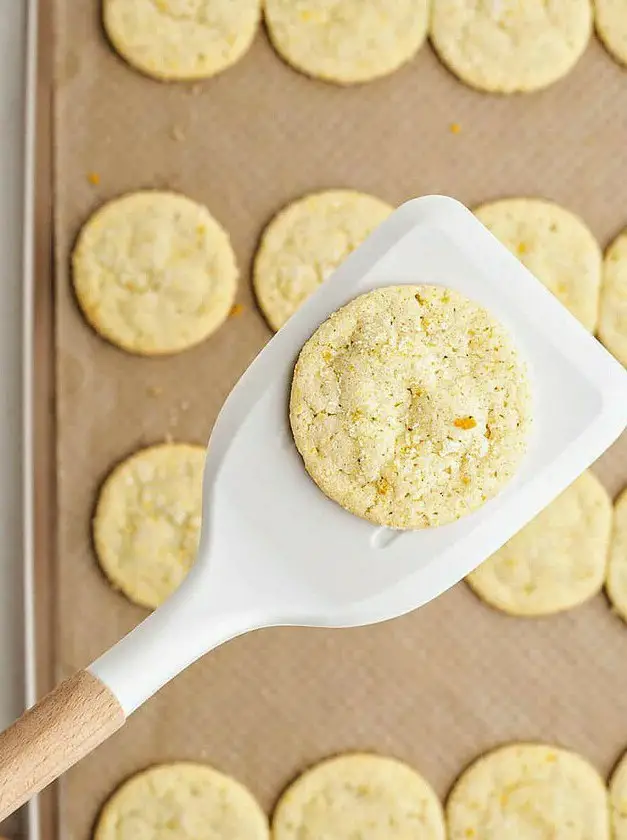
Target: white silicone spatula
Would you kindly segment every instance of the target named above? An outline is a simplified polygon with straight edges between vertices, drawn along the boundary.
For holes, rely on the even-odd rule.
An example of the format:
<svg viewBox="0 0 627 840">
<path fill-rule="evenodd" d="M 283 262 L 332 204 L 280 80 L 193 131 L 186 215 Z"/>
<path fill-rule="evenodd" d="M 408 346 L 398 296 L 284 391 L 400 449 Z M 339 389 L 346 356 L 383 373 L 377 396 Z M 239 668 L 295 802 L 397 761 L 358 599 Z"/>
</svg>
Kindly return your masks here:
<svg viewBox="0 0 627 840">
<path fill-rule="evenodd" d="M 340 627 L 378 622 L 414 609 L 444 592 L 499 547 L 580 474 L 620 435 L 627 422 L 627 373 L 505 249 L 457 202 L 441 196 L 413 200 L 397 210 L 270 342 L 241 379 L 219 415 L 209 445 L 204 481 L 203 526 L 197 563 L 179 590 L 131 633 L 89 667 L 63 683 L 0 736 L 0 820 L 115 732 L 135 709 L 201 655 L 239 634 L 264 626 L 289 625 Z M 535 435 L 521 472 L 499 497 L 453 525 L 419 532 L 396 532 L 376 527 L 349 514 L 323 496 L 305 472 L 290 433 L 287 408 L 293 365 L 302 345 L 322 321 L 347 301 L 372 288 L 401 283 L 435 283 L 450 286 L 487 307 L 508 327 L 529 362 L 534 392 Z"/>
</svg>

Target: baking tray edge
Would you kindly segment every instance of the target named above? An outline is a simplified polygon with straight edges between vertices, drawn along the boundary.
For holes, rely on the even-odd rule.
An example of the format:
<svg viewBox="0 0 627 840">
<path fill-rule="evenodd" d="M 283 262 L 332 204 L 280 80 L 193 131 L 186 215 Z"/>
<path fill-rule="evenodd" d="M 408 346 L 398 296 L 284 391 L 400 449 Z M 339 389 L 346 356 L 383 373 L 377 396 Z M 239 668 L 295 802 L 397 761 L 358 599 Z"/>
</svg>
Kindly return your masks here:
<svg viewBox="0 0 627 840">
<path fill-rule="evenodd" d="M 55 509 L 54 402 L 52 215 L 52 113 L 51 109 L 53 72 L 52 51 L 52 4 L 46 0 L 28 0 L 27 22 L 23 251 L 23 354 L 22 358 L 24 462 L 23 504 L 25 699 L 29 707 L 54 684 L 53 647 L 54 642 L 53 589 L 54 585 Z M 27 840 L 52 839 L 58 836 L 56 793 L 54 786 L 27 805 Z"/>
</svg>

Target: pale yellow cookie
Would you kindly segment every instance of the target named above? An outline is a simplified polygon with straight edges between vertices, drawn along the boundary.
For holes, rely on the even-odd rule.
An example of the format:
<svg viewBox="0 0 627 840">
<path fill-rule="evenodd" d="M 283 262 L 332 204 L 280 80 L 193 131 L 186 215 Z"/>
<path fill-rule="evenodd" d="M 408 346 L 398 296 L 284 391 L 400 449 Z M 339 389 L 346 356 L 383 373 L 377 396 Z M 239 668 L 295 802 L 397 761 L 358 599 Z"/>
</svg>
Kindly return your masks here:
<svg viewBox="0 0 627 840">
<path fill-rule="evenodd" d="M 370 754 L 349 754 L 327 760 L 307 771 L 288 788 L 279 801 L 272 820 L 272 840 L 317 840 L 322 837 L 337 840 L 405 840 L 412 838 L 423 840 L 445 840 L 445 831 L 441 804 L 427 781 L 410 767 L 394 759 Z"/>
<path fill-rule="evenodd" d="M 128 195 L 105 204 L 87 222 L 81 230 L 72 258 L 73 280 L 78 302 L 87 320 L 103 337 L 129 352 L 145 355 L 159 355 L 180 352 L 203 341 L 221 325 L 231 311 L 237 287 L 238 269 L 228 235 L 204 206 L 178 194 L 153 191 L 145 191 Z"/>
<path fill-rule="evenodd" d="M 307 75 L 340 84 L 362 83 L 390 74 L 413 57 L 425 41 L 428 26 L 429 0 L 299 0 L 265 0 L 264 13 L 270 38 L 278 53 L 292 66 Z"/>
<path fill-rule="evenodd" d="M 627 754 L 624 754 L 612 774 L 609 784 L 610 818 L 612 836 L 612 840 L 627 840 Z"/>
<path fill-rule="evenodd" d="M 592 12 L 590 0 L 433 0 L 430 36 L 437 53 L 450 70 L 468 85 L 484 91 L 502 93 L 528 92 L 547 87 L 567 74 L 574 66 L 586 48 L 592 31 Z"/>
<path fill-rule="evenodd" d="M 103 807 L 94 832 L 94 840 L 189 840 L 269 840 L 269 831 L 267 818 L 250 792 L 237 781 L 205 765 L 181 762 L 155 766 L 130 778 L 117 789 Z"/>
<path fill-rule="evenodd" d="M 474 211 L 479 219 L 560 301 L 590 331 L 594 331 L 598 318 L 602 257 L 600 246 L 589 229 L 579 217 L 555 203 L 535 198 L 510 198 L 482 205 Z"/>
<path fill-rule="evenodd" d="M 622 364 L 627 366 L 627 230 L 624 230 L 614 241 L 606 251 L 603 267 L 603 279 L 601 289 L 600 312 L 598 333 L 600 339 L 606 347 Z"/>
<path fill-rule="evenodd" d="M 103 0 L 103 21 L 106 32 L 115 50 L 131 65 L 143 73 L 161 80 L 195 80 L 213 76 L 234 64 L 247 52 L 255 36 L 261 16 L 261 0 Z"/>
<path fill-rule="evenodd" d="M 468 576 L 467 580 L 479 597 L 492 606 L 512 615 L 525 616 L 549 615 L 575 607 L 597 594 L 602 588 L 606 572 L 612 515 L 612 505 L 607 491 L 591 472 L 582 475 L 532 521 Z"/>
<path fill-rule="evenodd" d="M 627 623 L 627 490 L 623 490 L 615 502 L 612 535 L 607 569 L 606 590 L 611 603 L 615 611 Z"/>
<path fill-rule="evenodd" d="M 113 586 L 119 589 L 131 600 L 145 607 L 156 608 L 178 587 L 195 561 L 201 521 L 202 485 L 205 456 L 205 447 L 187 444 L 174 443 L 159 445 L 143 449 L 117 466 L 104 482 L 97 502 L 93 524 L 95 549 L 101 566 Z"/>
<path fill-rule="evenodd" d="M 608 796 L 603 779 L 588 761 L 576 754 L 556 747 L 532 744 L 515 744 L 500 748 L 478 759 L 459 777 L 446 802 L 448 840 L 561 840 L 609 840 Z"/>
<path fill-rule="evenodd" d="M 393 208 L 379 199 L 369 195 L 348 190 L 334 190 L 309 195 L 287 206 L 269 224 L 263 234 L 254 265 L 253 283 L 258 302 L 268 322 L 277 331 L 297 309 L 371 232 L 389 216 Z"/>
<path fill-rule="evenodd" d="M 609 52 L 620 62 L 627 65 L 627 0 L 594 0 L 596 29 L 601 40 Z"/>
<path fill-rule="evenodd" d="M 498 493 L 516 471 L 526 449 L 531 419 L 531 398 L 527 370 L 506 330 L 484 309 L 453 290 L 435 286 L 399 286 L 377 289 L 353 300 L 323 323 L 304 346 L 295 367 L 290 402 L 290 419 L 295 441 L 310 475 L 325 494 L 351 512 L 377 524 L 400 529 L 417 529 L 442 525 L 471 512 Z"/>
</svg>

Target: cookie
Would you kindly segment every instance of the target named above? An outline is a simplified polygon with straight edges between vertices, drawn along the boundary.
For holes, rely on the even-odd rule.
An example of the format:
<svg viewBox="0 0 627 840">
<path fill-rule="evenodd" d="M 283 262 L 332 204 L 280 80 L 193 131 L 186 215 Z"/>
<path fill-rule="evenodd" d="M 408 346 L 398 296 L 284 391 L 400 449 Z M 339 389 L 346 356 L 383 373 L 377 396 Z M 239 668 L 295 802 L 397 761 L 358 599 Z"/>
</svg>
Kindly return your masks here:
<svg viewBox="0 0 627 840">
<path fill-rule="evenodd" d="M 94 832 L 94 840 L 139 840 L 143 838 L 172 838 L 178 840 L 269 840 L 269 831 L 267 818 L 250 792 L 238 782 L 206 765 L 182 762 L 155 766 L 130 778 L 117 789 L 103 807 Z"/>
<path fill-rule="evenodd" d="M 579 217 L 555 203 L 535 198 L 510 198 L 482 205 L 475 212 L 479 219 L 560 301 L 590 332 L 597 327 L 602 261 L 600 246 L 589 229 Z"/>
<path fill-rule="evenodd" d="M 413 57 L 425 41 L 428 26 L 429 0 L 343 0 L 265 0 L 264 13 L 269 36 L 276 50 L 287 63 L 309 76 L 344 85 L 366 82 L 390 74 Z"/>
<path fill-rule="evenodd" d="M 515 616 L 541 616 L 560 612 L 575 607 L 596 595 L 603 587 L 606 571 L 612 519 L 611 499 L 604 487 L 591 472 L 582 475 L 525 527 L 467 577 L 468 582 L 479 597 L 495 608 Z"/>
<path fill-rule="evenodd" d="M 196 80 L 213 76 L 234 64 L 247 52 L 255 36 L 261 18 L 261 0 L 131 0 L 103 0 L 103 23 L 110 42 L 118 53 L 132 66 L 146 75 L 162 80 Z"/>
<path fill-rule="evenodd" d="M 205 447 L 172 442 L 143 449 L 114 468 L 102 486 L 96 506 L 93 527 L 95 549 L 100 564 L 110 582 L 133 602 L 148 608 L 156 608 L 178 587 L 195 561 L 201 524 L 202 484 L 205 456 Z"/>
<path fill-rule="evenodd" d="M 398 529 L 418 529 L 443 525 L 469 513 L 497 494 L 515 473 L 525 451 L 531 420 L 531 398 L 526 367 L 505 329 L 486 310 L 455 291 L 438 286 L 397 286 L 374 290 L 351 301 L 321 325 L 303 347 L 295 368 L 290 399 L 290 420 L 295 442 L 310 476 L 327 496 L 353 513 L 376 524 Z"/>
<path fill-rule="evenodd" d="M 415 771 L 405 764 L 390 758 L 367 754 L 349 754 L 327 760 L 306 772 L 289 787 L 278 802 L 272 821 L 272 840 L 300 840 L 304 838 L 332 838 L 336 840 L 401 840 L 414 837 L 423 840 L 445 840 L 445 831 L 441 804 L 429 784 Z"/>
<path fill-rule="evenodd" d="M 500 748 L 478 759 L 459 778 L 449 796 L 445 808 L 449 840 L 505 840 L 510 837 L 519 840 L 538 840 L 542 838 L 576 838 L 580 840 L 609 840 L 608 798 L 604 782 L 594 767 L 577 754 L 555 747 L 532 744 L 515 744 Z"/>
<path fill-rule="evenodd" d="M 627 229 L 615 239 L 606 252 L 603 265 L 603 279 L 601 289 L 599 326 L 598 333 L 600 339 L 608 350 L 623 364 L 627 366 Z"/>
<path fill-rule="evenodd" d="M 86 319 L 101 336 L 128 352 L 143 355 L 162 355 L 180 352 L 203 341 L 219 327 L 228 316 L 236 294 L 238 270 L 228 235 L 204 206 L 178 194 L 152 191 L 146 191 L 127 195 L 105 204 L 89 219 L 80 232 L 72 257 L 73 281 L 77 300 Z"/>
<path fill-rule="evenodd" d="M 393 208 L 379 199 L 369 195 L 348 190 L 334 190 L 309 195 L 287 206 L 270 223 L 263 234 L 254 265 L 253 283 L 258 302 L 269 324 L 274 330 L 278 330 L 296 310 L 371 232 L 389 216 Z"/>
<path fill-rule="evenodd" d="M 596 30 L 602 42 L 612 56 L 623 64 L 627 65 L 627 0 L 594 0 Z"/>
<path fill-rule="evenodd" d="M 610 819 L 612 836 L 612 840 L 627 840 L 627 754 L 624 754 L 615 768 L 610 779 L 609 785 Z"/>
<path fill-rule="evenodd" d="M 547 87 L 567 74 L 574 66 L 586 48 L 592 31 L 592 12 L 590 0 L 454 0 L 433 0 L 430 35 L 434 48 L 445 65 L 466 84 L 483 91 L 508 94 L 533 91 Z"/>
<path fill-rule="evenodd" d="M 624 490 L 615 502 L 612 535 L 609 556 L 609 561 L 607 567 L 606 591 L 614 610 L 627 623 L 627 490 Z M 627 810 L 626 812 L 626 838 L 627 836 Z"/>
</svg>

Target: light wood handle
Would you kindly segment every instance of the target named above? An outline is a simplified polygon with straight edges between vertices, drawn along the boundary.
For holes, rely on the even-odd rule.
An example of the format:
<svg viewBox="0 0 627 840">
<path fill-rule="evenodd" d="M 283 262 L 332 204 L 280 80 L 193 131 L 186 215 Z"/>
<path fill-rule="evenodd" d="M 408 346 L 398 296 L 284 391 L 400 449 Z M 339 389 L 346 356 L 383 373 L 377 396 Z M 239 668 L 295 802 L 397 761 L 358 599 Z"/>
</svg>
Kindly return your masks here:
<svg viewBox="0 0 627 840">
<path fill-rule="evenodd" d="M 62 683 L 0 735 L 0 822 L 11 813 L 103 742 L 123 725 L 125 718 L 123 710 L 115 697 L 103 683 L 87 671 L 80 671 Z"/>
</svg>

